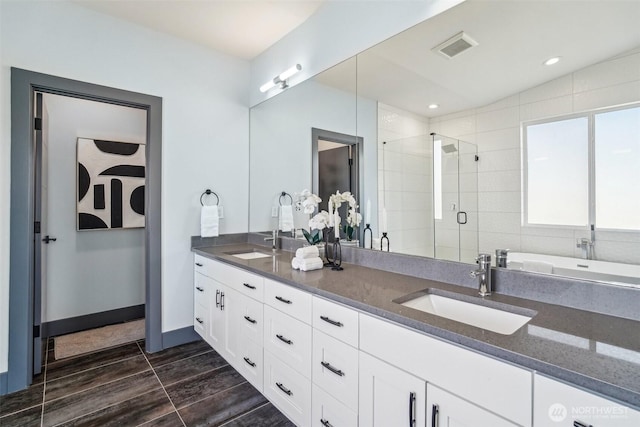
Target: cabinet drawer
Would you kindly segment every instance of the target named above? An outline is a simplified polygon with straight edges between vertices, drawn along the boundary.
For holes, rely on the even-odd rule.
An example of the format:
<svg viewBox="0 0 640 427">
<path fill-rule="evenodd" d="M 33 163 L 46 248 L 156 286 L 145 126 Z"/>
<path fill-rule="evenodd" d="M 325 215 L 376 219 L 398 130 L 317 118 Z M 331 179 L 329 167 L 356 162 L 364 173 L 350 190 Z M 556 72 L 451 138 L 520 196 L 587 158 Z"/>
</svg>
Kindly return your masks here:
<svg viewBox="0 0 640 427">
<path fill-rule="evenodd" d="M 319 331 L 313 330 L 313 350 L 312 373 L 313 382 L 352 410 L 356 410 L 358 406 L 358 350 Z"/>
<path fill-rule="evenodd" d="M 209 277 L 213 277 L 212 265 L 214 261 L 210 259 L 197 254 L 194 254 L 194 271 Z"/>
<path fill-rule="evenodd" d="M 236 331 L 241 337 L 249 339 L 262 346 L 263 340 L 263 304 L 245 296 L 240 296 L 233 311 L 234 318 L 230 320 L 234 322 L 237 327 Z"/>
<path fill-rule="evenodd" d="M 314 383 L 312 386 L 312 415 L 311 426 L 316 427 L 357 427 L 358 420 L 357 413 L 349 409 L 333 397 L 318 387 Z"/>
<path fill-rule="evenodd" d="M 517 423 L 526 427 L 531 426 L 532 398 L 532 372 L 475 352 L 442 341 L 377 318 L 360 313 L 360 349 L 407 371 L 420 378 Z"/>
<path fill-rule="evenodd" d="M 292 287 L 269 279 L 265 279 L 265 303 L 287 314 L 308 324 L 311 324 L 312 303 L 310 294 Z"/>
<path fill-rule="evenodd" d="M 587 426 L 592 425 L 596 427 L 635 427 L 640 426 L 640 412 L 636 411 L 625 406 L 558 381 L 536 374 L 534 378 L 534 427 L 571 427 L 576 420 Z"/>
<path fill-rule="evenodd" d="M 211 290 L 210 283 L 208 283 L 212 280 L 208 278 L 200 273 L 195 272 L 194 277 L 194 304 L 203 306 L 205 308 L 209 307 L 210 302 L 210 296 Z"/>
<path fill-rule="evenodd" d="M 311 384 L 309 380 L 290 368 L 277 357 L 268 351 L 264 351 L 264 395 L 298 426 L 306 426 L 310 425 L 311 417 Z"/>
<path fill-rule="evenodd" d="M 199 304 L 194 304 L 194 329 L 203 339 L 207 340 L 207 336 L 209 317 L 208 309 Z"/>
<path fill-rule="evenodd" d="M 231 266 L 217 261 L 212 261 L 210 269 L 215 276 L 214 278 L 233 289 L 258 301 L 262 302 L 264 299 L 264 281 L 263 277 L 257 275 Z"/>
<path fill-rule="evenodd" d="M 264 307 L 264 347 L 278 357 L 291 368 L 293 368 L 307 378 L 311 378 L 311 327 L 301 322 L 266 305 Z"/>
<path fill-rule="evenodd" d="M 237 362 L 237 369 L 252 385 L 262 393 L 263 389 L 264 366 L 263 359 L 263 349 L 261 345 L 247 339 L 241 339 L 238 345 L 238 349 L 237 353 L 238 357 Z"/>
<path fill-rule="evenodd" d="M 358 347 L 358 312 L 352 309 L 315 296 L 313 296 L 313 318 L 312 323 L 314 328 L 322 331 L 327 334 L 352 346 Z"/>
</svg>

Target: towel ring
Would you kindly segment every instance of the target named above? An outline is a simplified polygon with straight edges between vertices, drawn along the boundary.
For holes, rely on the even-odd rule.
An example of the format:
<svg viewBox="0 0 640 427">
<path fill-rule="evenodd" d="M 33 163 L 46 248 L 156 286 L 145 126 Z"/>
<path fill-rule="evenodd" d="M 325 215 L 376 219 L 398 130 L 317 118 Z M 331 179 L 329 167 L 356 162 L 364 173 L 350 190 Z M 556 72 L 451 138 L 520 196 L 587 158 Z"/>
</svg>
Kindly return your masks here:
<svg viewBox="0 0 640 427">
<path fill-rule="evenodd" d="M 289 197 L 290 201 L 290 204 L 288 205 L 292 206 L 293 204 L 293 200 L 292 196 L 288 193 L 284 191 L 280 194 L 279 201 L 280 206 L 284 206 L 283 205 L 282 201 L 283 197 Z"/>
<path fill-rule="evenodd" d="M 210 189 L 206 189 L 202 194 L 200 197 L 200 202 L 202 206 L 205 206 L 203 199 L 205 195 L 209 195 L 213 194 L 216 198 L 216 202 L 215 204 L 216 206 L 219 205 L 219 198 L 217 194 L 211 190 Z"/>
</svg>

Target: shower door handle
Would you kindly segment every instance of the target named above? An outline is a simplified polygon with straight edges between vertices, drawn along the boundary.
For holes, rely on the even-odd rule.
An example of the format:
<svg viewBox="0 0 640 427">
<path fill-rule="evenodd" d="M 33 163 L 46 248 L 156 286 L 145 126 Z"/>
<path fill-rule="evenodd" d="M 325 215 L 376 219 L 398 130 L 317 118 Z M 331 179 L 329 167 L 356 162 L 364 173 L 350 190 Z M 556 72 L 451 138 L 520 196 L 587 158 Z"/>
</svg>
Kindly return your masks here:
<svg viewBox="0 0 640 427">
<path fill-rule="evenodd" d="M 463 211 L 459 211 L 457 214 L 457 223 L 461 225 L 463 225 L 467 223 L 467 213 Z"/>
</svg>

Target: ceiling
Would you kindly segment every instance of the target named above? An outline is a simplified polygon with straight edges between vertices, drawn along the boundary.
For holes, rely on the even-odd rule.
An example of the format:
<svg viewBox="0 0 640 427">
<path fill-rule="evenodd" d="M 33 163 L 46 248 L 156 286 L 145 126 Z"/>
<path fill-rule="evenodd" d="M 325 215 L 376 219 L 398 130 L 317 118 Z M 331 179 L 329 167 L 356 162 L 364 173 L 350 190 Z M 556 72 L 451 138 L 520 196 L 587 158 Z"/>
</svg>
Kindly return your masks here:
<svg viewBox="0 0 640 427">
<path fill-rule="evenodd" d="M 483 106 L 640 46 L 640 1 L 591 1 L 526 1 L 518 0 L 502 1 L 468 0 L 358 55 L 357 71 L 357 91 L 359 95 L 426 116 L 431 117 Z M 463 30 L 479 44 L 450 60 L 431 49 Z M 317 79 L 322 83 L 354 92 L 356 84 L 354 76 L 344 72 L 354 68 L 341 65 L 319 75 Z M 554 66 L 544 66 L 542 62 L 553 56 L 562 56 L 562 60 Z M 441 105 L 436 111 L 426 107 L 433 103 Z"/>
<path fill-rule="evenodd" d="M 302 23 L 314 13 L 325 0 L 136 0 L 73 0 L 73 2 L 98 12 L 102 13 L 200 44 L 224 53 L 247 60 L 254 58 Z"/>
</svg>

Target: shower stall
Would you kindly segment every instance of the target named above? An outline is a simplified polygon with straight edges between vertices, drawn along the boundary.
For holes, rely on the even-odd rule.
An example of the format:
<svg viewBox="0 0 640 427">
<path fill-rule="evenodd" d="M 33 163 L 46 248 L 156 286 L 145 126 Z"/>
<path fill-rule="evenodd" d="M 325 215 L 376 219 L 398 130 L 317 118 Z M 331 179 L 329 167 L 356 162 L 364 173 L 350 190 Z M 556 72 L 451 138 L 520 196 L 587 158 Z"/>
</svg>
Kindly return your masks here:
<svg viewBox="0 0 640 427">
<path fill-rule="evenodd" d="M 391 251 L 463 262 L 474 262 L 478 252 L 478 162 L 476 145 L 460 140 L 433 133 L 411 137 L 386 141 L 382 143 L 379 167 L 379 193 L 380 209 L 385 209 L 389 218 L 388 229 Z"/>
</svg>

